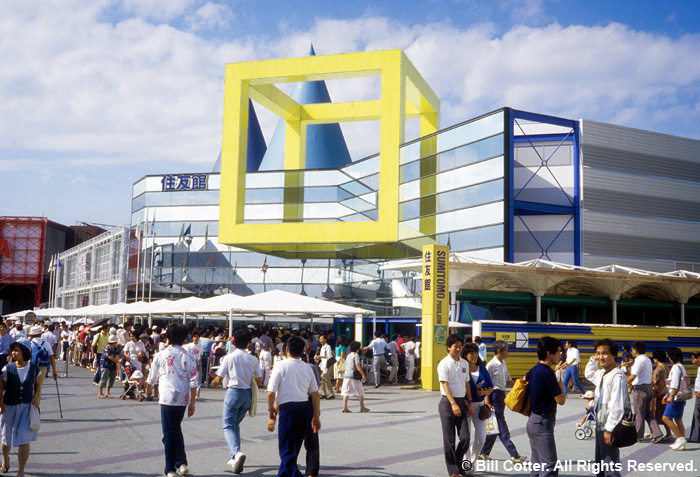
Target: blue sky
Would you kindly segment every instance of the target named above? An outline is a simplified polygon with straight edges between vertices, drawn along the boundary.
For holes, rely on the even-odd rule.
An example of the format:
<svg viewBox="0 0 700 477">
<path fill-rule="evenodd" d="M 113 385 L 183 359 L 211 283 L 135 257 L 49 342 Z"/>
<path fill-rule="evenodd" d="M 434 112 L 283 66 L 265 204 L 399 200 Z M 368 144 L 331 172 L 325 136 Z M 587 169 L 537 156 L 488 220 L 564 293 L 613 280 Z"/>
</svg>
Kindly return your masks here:
<svg viewBox="0 0 700 477">
<path fill-rule="evenodd" d="M 573 1 L 553 0 L 353 1 L 307 0 L 303 2 L 172 0 L 4 0 L 0 3 L 0 174 L 4 179 L 0 215 L 41 215 L 68 225 L 81 221 L 116 225 L 128 223 L 132 183 L 147 174 L 208 171 L 213 166 L 221 145 L 224 67 L 225 63 L 306 55 L 311 42 L 319 54 L 402 48 L 442 101 L 442 127 L 506 106 L 569 118 L 582 118 L 700 139 L 700 3 L 676 1 Z M 328 84 L 334 100 L 365 99 L 369 84 Z M 363 129 L 346 131 L 352 156 L 358 158 L 376 151 L 374 142 L 353 140 Z M 263 113 L 261 120 L 268 141 L 276 119 Z"/>
</svg>

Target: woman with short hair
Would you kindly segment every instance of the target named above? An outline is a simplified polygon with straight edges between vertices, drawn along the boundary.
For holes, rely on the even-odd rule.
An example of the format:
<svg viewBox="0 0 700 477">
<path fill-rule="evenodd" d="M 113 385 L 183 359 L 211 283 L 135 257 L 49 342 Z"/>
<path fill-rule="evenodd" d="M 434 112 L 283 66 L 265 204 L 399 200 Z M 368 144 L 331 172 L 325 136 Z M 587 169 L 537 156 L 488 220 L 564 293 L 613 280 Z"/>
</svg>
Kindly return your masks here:
<svg viewBox="0 0 700 477">
<path fill-rule="evenodd" d="M 685 435 L 685 428 L 682 420 L 686 401 L 676 401 L 676 395 L 680 388 L 681 378 L 687 374 L 683 364 L 683 353 L 681 348 L 673 347 L 668 350 L 668 356 L 673 364 L 669 374 L 670 384 L 668 394 L 663 398 L 662 402 L 667 405 L 663 418 L 664 423 L 668 426 L 676 437 L 675 442 L 669 446 L 673 450 L 684 450 L 687 442 Z"/>
<path fill-rule="evenodd" d="M 346 368 L 341 393 L 343 397 L 343 406 L 342 413 L 348 413 L 352 412 L 348 408 L 348 403 L 349 397 L 354 396 L 359 398 L 361 408 L 360 412 L 369 412 L 370 410 L 364 406 L 364 391 L 362 383 L 366 381 L 366 376 L 362 368 L 359 353 L 361 346 L 360 342 L 354 341 L 350 345 L 350 353 L 347 357 L 346 362 Z M 361 379 L 355 379 L 354 372 L 356 369 L 361 376 Z"/>
<path fill-rule="evenodd" d="M 38 400 L 37 395 L 40 391 L 41 385 L 36 378 L 40 370 L 31 363 L 31 345 L 27 339 L 21 338 L 10 345 L 10 351 L 13 361 L 7 364 L 2 370 L 2 383 L 0 387 L 0 394 L 2 398 L 0 405 L 0 429 L 2 433 L 2 473 L 8 472 L 10 467 L 10 447 L 18 447 L 18 476 L 23 477 L 25 466 L 29 456 L 31 441 L 36 441 L 38 432 L 30 429 L 30 419 L 31 405 L 38 406 Z"/>
</svg>

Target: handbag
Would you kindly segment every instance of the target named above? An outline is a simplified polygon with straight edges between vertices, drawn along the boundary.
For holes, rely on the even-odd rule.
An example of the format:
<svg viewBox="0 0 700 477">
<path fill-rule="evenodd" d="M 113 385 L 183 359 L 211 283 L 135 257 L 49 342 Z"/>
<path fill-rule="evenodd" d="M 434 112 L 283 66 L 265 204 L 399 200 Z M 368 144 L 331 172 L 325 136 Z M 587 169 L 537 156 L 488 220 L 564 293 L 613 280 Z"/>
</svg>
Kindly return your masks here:
<svg viewBox="0 0 700 477">
<path fill-rule="evenodd" d="M 674 401 L 685 401 L 690 399 L 694 397 L 694 393 L 690 386 L 690 376 L 686 374 L 687 375 L 681 375 L 679 387 Z M 666 379 L 666 384 L 669 391 L 672 387 L 671 378 Z"/>
<path fill-rule="evenodd" d="M 493 414 L 486 420 L 485 424 L 486 428 L 486 435 L 498 435 L 499 433 L 499 428 L 497 420 L 495 414 Z"/>
<path fill-rule="evenodd" d="M 335 357 L 334 356 L 329 358 L 326 361 L 326 369 L 330 369 L 336 362 L 337 361 Z"/>
<path fill-rule="evenodd" d="M 480 409 L 479 412 L 478 416 L 481 421 L 485 421 L 489 419 L 492 415 L 492 412 L 490 407 L 484 404 Z"/>
<path fill-rule="evenodd" d="M 352 362 L 353 368 L 353 379 L 358 380 L 362 380 L 362 373 L 357 369 L 355 359 L 354 357 Z"/>
<path fill-rule="evenodd" d="M 32 404 L 30 407 L 30 422 L 29 426 L 30 430 L 35 431 L 40 430 L 40 413 L 38 408 Z"/>
<path fill-rule="evenodd" d="M 531 411 L 530 399 L 528 386 L 528 382 L 525 377 L 516 380 L 511 390 L 506 397 L 504 402 L 512 411 L 517 412 L 526 416 L 529 416 Z"/>
<path fill-rule="evenodd" d="M 638 439 L 636 427 L 636 416 L 631 410 L 626 383 L 624 383 L 621 387 L 623 391 L 625 403 L 624 406 L 624 413 L 622 418 L 613 429 L 611 433 L 611 446 L 618 448 L 627 447 L 637 443 Z M 612 391 L 612 378 L 610 381 L 610 395 Z M 604 376 L 601 377 L 601 385 Z"/>
<path fill-rule="evenodd" d="M 636 417 L 630 409 L 626 409 L 622 419 L 614 428 L 611 434 L 611 446 L 619 448 L 631 446 L 637 442 Z"/>
</svg>

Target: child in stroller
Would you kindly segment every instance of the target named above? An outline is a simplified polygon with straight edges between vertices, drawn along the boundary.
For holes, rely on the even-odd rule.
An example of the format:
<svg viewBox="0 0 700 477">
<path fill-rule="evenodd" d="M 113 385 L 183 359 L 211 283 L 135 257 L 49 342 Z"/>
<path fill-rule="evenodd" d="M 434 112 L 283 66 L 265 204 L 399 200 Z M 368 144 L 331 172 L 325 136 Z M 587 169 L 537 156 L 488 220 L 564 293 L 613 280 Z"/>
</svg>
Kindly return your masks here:
<svg viewBox="0 0 700 477">
<path fill-rule="evenodd" d="M 594 395 L 592 391 L 588 391 L 582 396 L 588 400 L 585 410 L 585 414 L 580 422 L 577 423 L 576 428 L 575 435 L 577 439 L 582 440 L 592 436 L 595 422 L 595 408 Z"/>
<path fill-rule="evenodd" d="M 146 384 L 142 372 L 137 369 L 134 369 L 130 364 L 126 364 L 124 371 L 127 378 L 123 385 L 124 385 L 124 392 L 119 398 L 124 401 L 127 397 L 130 399 L 135 399 L 139 402 L 143 401 L 145 397 Z"/>
</svg>

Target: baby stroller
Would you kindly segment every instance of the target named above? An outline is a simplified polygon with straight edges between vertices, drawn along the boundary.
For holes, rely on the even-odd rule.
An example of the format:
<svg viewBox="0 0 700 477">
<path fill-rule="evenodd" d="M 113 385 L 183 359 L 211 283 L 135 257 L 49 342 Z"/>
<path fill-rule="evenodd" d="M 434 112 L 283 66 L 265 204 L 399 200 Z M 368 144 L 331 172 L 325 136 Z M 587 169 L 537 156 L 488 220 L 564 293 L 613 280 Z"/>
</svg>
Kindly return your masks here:
<svg viewBox="0 0 700 477">
<path fill-rule="evenodd" d="M 594 397 L 593 392 L 589 391 L 582 396 L 589 400 L 586 410 L 586 414 L 583 421 L 578 423 L 575 432 L 575 437 L 580 440 L 583 440 L 587 438 L 592 437 L 596 418 L 594 403 Z"/>
<path fill-rule="evenodd" d="M 124 383 L 124 391 L 120 398 L 121 400 L 125 400 L 128 396 L 129 399 L 135 399 L 139 402 L 141 402 L 146 398 L 142 390 L 144 383 L 144 377 L 141 371 L 137 370 L 132 370 L 131 366 L 127 365 L 125 368 L 125 373 L 128 379 Z"/>
</svg>

